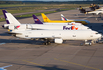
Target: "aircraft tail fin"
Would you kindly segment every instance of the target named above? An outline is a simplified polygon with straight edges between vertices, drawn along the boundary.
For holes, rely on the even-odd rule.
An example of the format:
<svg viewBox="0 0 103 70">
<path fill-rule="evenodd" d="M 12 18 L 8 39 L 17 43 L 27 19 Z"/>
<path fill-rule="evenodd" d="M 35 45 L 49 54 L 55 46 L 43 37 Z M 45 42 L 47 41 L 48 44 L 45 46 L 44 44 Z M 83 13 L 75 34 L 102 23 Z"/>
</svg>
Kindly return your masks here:
<svg viewBox="0 0 103 70">
<path fill-rule="evenodd" d="M 11 24 L 10 23 L 7 19 L 6 13 L 9 13 L 5 10 L 2 10 L 4 16 L 7 23 L 7 24 Z"/>
<path fill-rule="evenodd" d="M 44 24 L 34 15 L 33 14 L 33 18 L 36 24 Z"/>
<path fill-rule="evenodd" d="M 42 17 L 44 22 L 47 22 L 51 20 L 43 13 L 41 13 Z"/>
<path fill-rule="evenodd" d="M 6 10 L 2 10 L 6 21 L 7 23 L 7 24 L 20 25 L 20 23 L 12 14 L 7 12 Z"/>
<path fill-rule="evenodd" d="M 66 21 L 68 20 L 63 16 L 63 15 L 62 13 L 61 16 L 61 20 Z"/>
</svg>

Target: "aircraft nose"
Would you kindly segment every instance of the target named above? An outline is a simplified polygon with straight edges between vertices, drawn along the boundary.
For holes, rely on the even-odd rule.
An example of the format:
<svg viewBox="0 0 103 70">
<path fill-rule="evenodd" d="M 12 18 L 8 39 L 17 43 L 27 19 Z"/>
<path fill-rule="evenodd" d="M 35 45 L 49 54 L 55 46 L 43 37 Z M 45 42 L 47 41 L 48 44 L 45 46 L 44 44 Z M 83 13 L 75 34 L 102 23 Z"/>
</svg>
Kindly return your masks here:
<svg viewBox="0 0 103 70">
<path fill-rule="evenodd" d="M 98 37 L 101 38 L 102 36 L 102 34 L 98 34 Z"/>
</svg>

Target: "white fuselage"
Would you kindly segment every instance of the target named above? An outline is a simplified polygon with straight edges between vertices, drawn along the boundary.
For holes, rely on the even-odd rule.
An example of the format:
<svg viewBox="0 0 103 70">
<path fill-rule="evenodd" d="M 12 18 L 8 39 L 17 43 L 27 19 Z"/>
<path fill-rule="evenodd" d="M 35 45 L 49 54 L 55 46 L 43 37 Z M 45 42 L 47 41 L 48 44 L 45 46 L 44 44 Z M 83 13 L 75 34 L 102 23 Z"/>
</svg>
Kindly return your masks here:
<svg viewBox="0 0 103 70">
<path fill-rule="evenodd" d="M 86 29 L 91 30 L 89 27 L 82 25 L 49 25 L 35 24 L 21 24 L 23 25 L 18 25 L 19 27 L 17 29 L 17 26 L 9 26 L 9 29 L 12 30 L 24 30 L 28 29 L 35 30 L 82 30 Z"/>
<path fill-rule="evenodd" d="M 85 30 L 28 30 L 26 31 L 16 31 L 13 33 L 17 33 L 16 36 L 17 37 L 30 39 L 33 38 L 49 38 L 54 39 L 59 38 L 63 40 L 90 40 L 97 39 L 101 37 L 101 34 L 99 34 L 95 31 Z"/>
<path fill-rule="evenodd" d="M 19 26 L 17 25 L 25 26 L 25 25 L 30 27 L 28 28 L 36 28 L 33 26 L 37 25 L 39 26 L 40 25 L 45 26 L 43 25 L 52 26 L 50 25 L 59 26 L 57 25 L 61 26 L 59 25 L 63 26 L 66 25 L 64 26 L 73 25 L 83 25 L 80 23 L 76 23 L 73 22 L 69 23 L 49 23 L 37 24 L 6 24 L 2 25 L 5 27 L 3 28 L 9 29 L 11 25 L 12 26 Z"/>
<path fill-rule="evenodd" d="M 101 10 L 97 10 L 95 11 L 88 12 L 85 14 L 94 14 L 98 15 L 99 14 L 103 14 L 103 11 Z"/>
<path fill-rule="evenodd" d="M 102 7 L 98 9 L 95 10 L 98 11 L 103 11 L 103 7 Z"/>
<path fill-rule="evenodd" d="M 67 23 L 46 23 L 46 22 L 42 24 L 47 25 L 74 25 L 72 24 L 77 25 L 82 25 L 82 23 L 73 22 Z"/>
</svg>

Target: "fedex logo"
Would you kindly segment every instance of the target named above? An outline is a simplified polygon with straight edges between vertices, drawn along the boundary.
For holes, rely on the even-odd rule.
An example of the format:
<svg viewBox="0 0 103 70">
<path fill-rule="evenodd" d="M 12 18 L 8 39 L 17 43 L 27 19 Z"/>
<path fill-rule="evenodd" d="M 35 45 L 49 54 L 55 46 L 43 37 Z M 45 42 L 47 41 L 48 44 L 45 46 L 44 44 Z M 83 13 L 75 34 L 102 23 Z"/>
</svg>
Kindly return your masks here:
<svg viewBox="0 0 103 70">
<path fill-rule="evenodd" d="M 39 21 L 39 19 L 34 19 L 34 21 Z"/>
<path fill-rule="evenodd" d="M 69 27 L 63 26 L 63 30 L 78 30 L 78 27 L 73 26 Z"/>
</svg>

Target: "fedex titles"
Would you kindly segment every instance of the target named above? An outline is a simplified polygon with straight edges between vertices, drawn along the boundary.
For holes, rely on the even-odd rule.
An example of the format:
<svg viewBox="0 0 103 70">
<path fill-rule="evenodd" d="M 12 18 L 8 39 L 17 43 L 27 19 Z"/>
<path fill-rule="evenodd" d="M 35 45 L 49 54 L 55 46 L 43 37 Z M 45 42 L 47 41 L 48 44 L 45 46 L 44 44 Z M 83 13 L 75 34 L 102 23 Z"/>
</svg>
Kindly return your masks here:
<svg viewBox="0 0 103 70">
<path fill-rule="evenodd" d="M 69 27 L 63 26 L 63 30 L 78 30 L 78 27 L 73 26 Z"/>
</svg>

